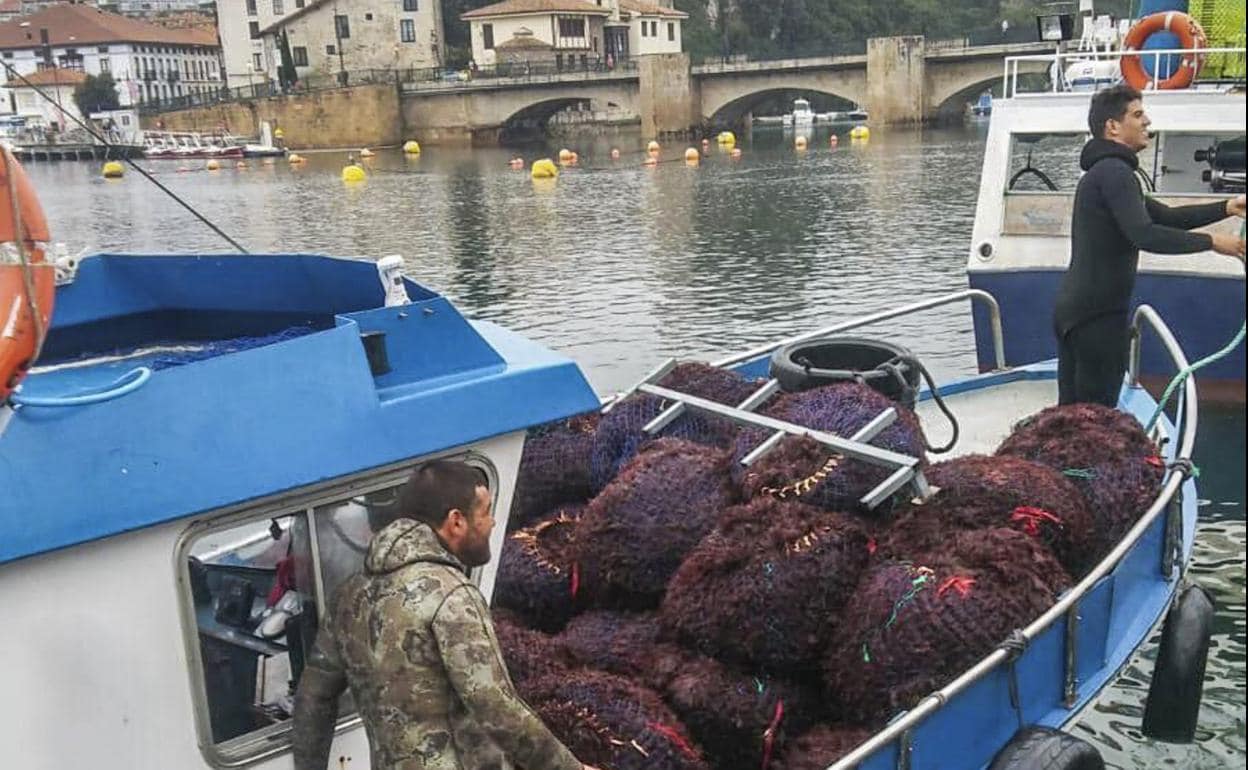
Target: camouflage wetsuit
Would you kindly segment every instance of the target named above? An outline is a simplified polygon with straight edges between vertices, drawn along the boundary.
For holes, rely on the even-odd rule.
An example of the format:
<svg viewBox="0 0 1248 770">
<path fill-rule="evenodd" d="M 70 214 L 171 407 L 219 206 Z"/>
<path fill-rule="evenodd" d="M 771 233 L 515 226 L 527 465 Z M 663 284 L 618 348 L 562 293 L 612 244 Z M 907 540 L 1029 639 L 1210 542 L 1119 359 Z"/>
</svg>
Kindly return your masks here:
<svg viewBox="0 0 1248 770">
<path fill-rule="evenodd" d="M 350 577 L 339 589 L 301 677 L 295 704 L 293 743 L 296 770 L 326 770 L 338 698 L 349 684 L 370 739 L 372 770 L 505 770 L 513 764 L 532 770 L 581 770 L 582 766 L 517 695 L 504 664 L 483 597 L 469 579 L 465 565 L 450 553 L 428 525 L 402 518 L 380 531 L 371 543 L 363 572 Z"/>
</svg>

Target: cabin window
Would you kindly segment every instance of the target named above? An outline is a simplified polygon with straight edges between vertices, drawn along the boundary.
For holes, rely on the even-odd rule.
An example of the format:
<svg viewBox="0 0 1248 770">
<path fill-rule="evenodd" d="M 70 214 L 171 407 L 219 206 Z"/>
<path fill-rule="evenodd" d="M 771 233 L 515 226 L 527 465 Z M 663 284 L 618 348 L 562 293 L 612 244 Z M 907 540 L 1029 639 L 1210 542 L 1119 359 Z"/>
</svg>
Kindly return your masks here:
<svg viewBox="0 0 1248 770">
<path fill-rule="evenodd" d="M 1154 184 L 1158 195 L 1221 196 L 1244 193 L 1244 165 L 1245 133 L 1191 133 L 1165 132 L 1157 135 L 1147 153 L 1153 156 Z"/>
<path fill-rule="evenodd" d="M 209 760 L 218 767 L 235 766 L 287 750 L 294 696 L 308 653 L 342 583 L 360 570 L 380 517 L 391 508 L 411 465 L 335 488 L 313 492 L 285 503 L 197 523 L 184 536 L 179 550 L 184 618 L 201 743 Z M 491 464 L 478 454 L 461 458 L 483 469 L 497 498 L 497 475 Z M 349 690 L 338 705 L 339 725 L 358 718 Z"/>
</svg>

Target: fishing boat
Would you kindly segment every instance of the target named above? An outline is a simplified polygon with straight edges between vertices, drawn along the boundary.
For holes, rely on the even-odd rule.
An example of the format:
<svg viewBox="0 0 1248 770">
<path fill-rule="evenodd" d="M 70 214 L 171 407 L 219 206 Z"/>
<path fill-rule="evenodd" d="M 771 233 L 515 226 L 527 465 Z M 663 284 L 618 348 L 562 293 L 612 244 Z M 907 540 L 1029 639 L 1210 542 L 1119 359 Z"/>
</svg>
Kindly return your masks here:
<svg viewBox="0 0 1248 770">
<path fill-rule="evenodd" d="M 799 98 L 794 100 L 792 112 L 781 117 L 785 126 L 808 126 L 814 123 L 815 118 L 815 114 L 811 109 L 810 104 L 808 100 Z"/>
<path fill-rule="evenodd" d="M 1035 308 L 1051 308 L 1070 254 L 1070 219 L 1079 170 L 1079 152 L 1086 137 L 1089 94 L 1113 81 L 1105 74 L 1106 65 L 1124 72 L 1139 67 L 1139 53 L 1128 48 L 1089 54 L 1080 50 L 1006 58 L 1003 97 L 994 101 L 967 264 L 969 286 L 992 292 L 1010 321 L 1007 339 L 1008 363 L 1017 364 L 1046 359 L 1057 354 L 1050 313 Z M 1155 75 L 1143 84 L 1144 102 L 1155 133 L 1151 146 L 1140 154 L 1140 182 L 1148 194 L 1169 205 L 1197 204 L 1244 191 L 1244 117 L 1246 104 L 1242 77 L 1245 48 L 1197 47 L 1149 51 L 1158 72 L 1161 57 L 1172 55 L 1206 63 L 1207 71 L 1183 88 L 1168 87 Z M 1183 256 L 1143 253 L 1134 294 L 1139 303 L 1153 306 L 1169 320 L 1184 349 L 1197 360 L 1220 350 L 1242 324 L 1245 316 L 1244 269 L 1239 261 L 1209 252 Z M 1206 397 L 1242 402 L 1244 398 L 1245 349 L 1242 345 L 1201 373 Z M 1147 378 L 1164 377 L 1169 363 L 1163 351 L 1151 343 L 1144 352 L 1143 370 Z M 975 322 L 980 366 L 992 366 L 988 318 L 980 313 Z M 1052 73 L 1069 72 L 1071 77 L 1052 77 L 1048 89 L 1029 89 L 1020 74 L 1038 65 Z M 1229 219 L 1209 228 L 1238 231 L 1242 220 Z"/>
<path fill-rule="evenodd" d="M 56 267 L 55 310 L 36 365 L 0 413 L 0 610 L 10 631 L 0 636 L 9 696 L 0 700 L 0 731 L 14 766 L 119 768 L 290 767 L 291 696 L 328 595 L 362 563 L 371 510 L 389 503 L 411 467 L 433 457 L 459 457 L 485 472 L 499 517 L 491 545 L 499 554 L 528 429 L 607 405 L 574 362 L 498 324 L 468 319 L 446 297 L 400 274 L 402 259 L 362 260 L 304 254 L 105 255 L 2 264 L 11 276 L 35 269 L 46 288 Z M 999 648 L 876 734 L 835 766 L 978 768 L 1003 752 L 1022 726 L 1061 728 L 1090 703 L 1167 612 L 1191 555 L 1198 498 L 1189 463 L 1197 429 L 1195 383 L 1187 380 L 1175 423 L 1161 415 L 1151 436 L 1170 470 L 1149 509 L 1089 574 Z M 918 411 L 932 427 L 937 394 L 962 424 L 956 453 L 990 450 L 1018 419 L 1054 402 L 1053 362 L 1008 368 L 1001 314 L 991 294 L 972 289 L 817 329 L 715 362 L 720 367 L 767 379 L 775 351 L 869 326 L 888 334 L 890 320 L 977 303 L 992 328 L 993 371 L 924 391 Z M 919 459 L 878 450 L 869 442 L 898 415 L 890 408 L 854 437 L 818 439 L 892 470 L 869 501 L 927 492 Z M 657 386 L 670 361 L 629 389 L 742 424 L 799 434 L 806 429 L 755 415 L 751 408 L 780 386 L 773 378 L 739 408 L 711 403 Z M 358 714 L 344 702 L 332 750 L 344 767 L 368 768 L 368 741 Z M 1134 319 L 1141 334 L 1156 333 L 1176 370 L 1188 364 L 1182 350 L 1155 311 L 1141 306 Z M 1146 422 L 1157 405 L 1133 380 L 1122 388 L 1120 408 Z M 296 601 L 265 602 L 285 580 L 299 586 Z M 474 573 L 484 596 L 493 594 L 494 565 Z"/>
</svg>

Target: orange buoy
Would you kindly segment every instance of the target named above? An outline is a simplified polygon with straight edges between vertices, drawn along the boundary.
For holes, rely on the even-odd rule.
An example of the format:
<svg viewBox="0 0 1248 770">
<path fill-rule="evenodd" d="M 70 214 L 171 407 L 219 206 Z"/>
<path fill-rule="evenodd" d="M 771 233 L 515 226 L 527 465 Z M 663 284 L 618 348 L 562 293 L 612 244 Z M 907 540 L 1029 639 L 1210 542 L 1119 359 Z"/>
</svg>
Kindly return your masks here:
<svg viewBox="0 0 1248 770">
<path fill-rule="evenodd" d="M 612 160 L 620 160 L 620 152 L 618 148 L 612 148 L 610 152 L 610 156 Z"/>
<path fill-rule="evenodd" d="M 832 134 L 830 138 L 830 146 L 835 147 L 838 145 L 839 141 L 837 134 Z"/>
<path fill-rule="evenodd" d="M 1179 38 L 1179 49 L 1189 49 L 1187 53 L 1183 53 L 1179 66 L 1168 78 L 1157 82 L 1157 88 L 1167 90 L 1188 88 L 1194 80 L 1203 62 L 1203 55 L 1191 49 L 1203 49 L 1206 45 L 1207 39 L 1202 27 L 1194 18 L 1180 11 L 1162 11 L 1140 19 L 1128 32 L 1122 45 L 1125 52 L 1138 52 L 1122 56 L 1119 67 L 1127 84 L 1138 90 L 1145 90 L 1153 79 L 1144 68 L 1139 51 L 1150 36 L 1158 32 L 1170 32 Z"/>
<path fill-rule="evenodd" d="M 0 402 L 6 401 L 23 379 L 36 358 L 46 336 L 55 298 L 55 267 L 45 259 L 45 245 L 50 239 L 46 217 L 30 182 L 21 165 L 7 148 L 0 148 L 3 156 L 0 166 L 0 248 L 14 251 L 26 259 L 0 260 Z M 12 200 L 10 190 L 16 191 L 17 201 Z"/>
</svg>

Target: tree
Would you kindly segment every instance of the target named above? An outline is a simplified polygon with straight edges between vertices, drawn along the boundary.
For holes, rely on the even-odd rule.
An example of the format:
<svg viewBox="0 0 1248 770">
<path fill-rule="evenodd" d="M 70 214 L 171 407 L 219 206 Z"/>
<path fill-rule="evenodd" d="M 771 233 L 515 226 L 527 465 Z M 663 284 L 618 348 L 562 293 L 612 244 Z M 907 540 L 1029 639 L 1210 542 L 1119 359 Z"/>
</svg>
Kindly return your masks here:
<svg viewBox="0 0 1248 770">
<path fill-rule="evenodd" d="M 120 108 L 120 103 L 114 79 L 110 73 L 105 72 L 97 76 L 93 75 L 87 75 L 86 80 L 75 89 L 73 96 L 74 101 L 80 113 L 84 118 L 93 113 L 109 110 L 115 110 Z"/>
</svg>

